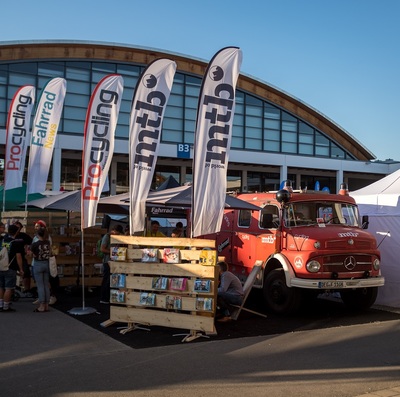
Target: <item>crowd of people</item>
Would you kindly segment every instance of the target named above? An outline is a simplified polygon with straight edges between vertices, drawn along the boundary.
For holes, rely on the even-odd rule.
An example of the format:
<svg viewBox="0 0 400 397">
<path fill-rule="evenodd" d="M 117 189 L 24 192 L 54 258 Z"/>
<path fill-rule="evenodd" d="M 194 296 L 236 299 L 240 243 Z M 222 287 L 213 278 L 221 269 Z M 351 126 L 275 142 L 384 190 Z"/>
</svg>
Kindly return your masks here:
<svg viewBox="0 0 400 397">
<path fill-rule="evenodd" d="M 56 302 L 55 294 L 59 285 L 59 281 L 58 277 L 51 277 L 49 267 L 49 261 L 52 251 L 52 242 L 46 224 L 43 220 L 38 220 L 34 225 L 35 233 L 33 237 L 22 231 L 23 227 L 21 221 L 16 221 L 8 226 L 6 231 L 4 223 L 0 222 L 0 248 L 7 247 L 9 268 L 0 271 L 0 312 L 13 312 L 17 311 L 11 305 L 14 292 L 17 286 L 18 276 L 22 283 L 22 289 L 28 293 L 31 289 L 32 278 L 35 282 L 38 297 L 33 303 L 38 306 L 34 309 L 34 312 L 49 312 L 49 306 Z"/>
</svg>

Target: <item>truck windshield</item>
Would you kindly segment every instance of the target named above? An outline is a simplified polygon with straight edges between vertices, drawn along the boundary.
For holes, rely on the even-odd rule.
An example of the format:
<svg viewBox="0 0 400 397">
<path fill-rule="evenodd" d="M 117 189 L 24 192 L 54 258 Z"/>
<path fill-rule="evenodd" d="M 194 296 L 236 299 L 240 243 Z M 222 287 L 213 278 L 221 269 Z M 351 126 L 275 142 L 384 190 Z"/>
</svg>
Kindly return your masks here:
<svg viewBox="0 0 400 397">
<path fill-rule="evenodd" d="M 318 224 L 331 225 L 345 225 L 355 227 L 361 227 L 359 217 L 357 206 L 351 204 L 325 201 L 316 201 L 314 202 L 302 202 L 290 203 L 285 206 L 283 213 L 283 219 L 285 227 L 293 227 Z"/>
</svg>

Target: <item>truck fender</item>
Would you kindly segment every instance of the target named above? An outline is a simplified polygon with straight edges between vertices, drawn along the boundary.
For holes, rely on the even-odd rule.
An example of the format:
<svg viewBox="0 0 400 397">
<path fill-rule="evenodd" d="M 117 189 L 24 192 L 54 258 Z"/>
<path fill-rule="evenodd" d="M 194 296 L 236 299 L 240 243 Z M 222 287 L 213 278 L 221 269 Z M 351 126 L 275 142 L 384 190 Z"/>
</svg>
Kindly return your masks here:
<svg viewBox="0 0 400 397">
<path fill-rule="evenodd" d="M 286 257 L 280 253 L 278 253 L 270 256 L 267 260 L 265 264 L 264 271 L 264 278 L 268 272 L 273 269 L 279 268 L 279 266 L 277 266 L 277 262 L 279 262 L 280 266 L 284 271 L 286 281 L 286 285 L 291 288 L 291 278 L 295 278 L 295 274 L 290 263 Z M 270 266 L 268 265 L 273 263 L 274 264 Z"/>
</svg>

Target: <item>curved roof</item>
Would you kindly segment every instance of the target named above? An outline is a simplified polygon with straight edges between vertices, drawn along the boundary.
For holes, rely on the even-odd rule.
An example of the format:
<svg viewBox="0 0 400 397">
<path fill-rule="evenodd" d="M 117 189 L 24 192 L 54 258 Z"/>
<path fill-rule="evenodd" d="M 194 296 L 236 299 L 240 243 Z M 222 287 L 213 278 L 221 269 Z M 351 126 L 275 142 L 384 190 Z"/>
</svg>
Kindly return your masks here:
<svg viewBox="0 0 400 397">
<path fill-rule="evenodd" d="M 114 43 L 50 40 L 52 41 L 17 41 L 0 43 L 0 62 L 43 59 L 44 60 L 91 60 L 133 63 L 147 65 L 154 60 L 161 57 L 173 58 L 177 65 L 177 71 L 189 73 L 203 77 L 208 61 L 198 59 L 162 50 Z M 323 132 L 359 160 L 364 161 L 372 160 L 376 158 L 370 151 L 341 127 L 318 111 L 298 99 L 267 83 L 245 74 L 241 73 L 237 83 L 238 88 L 268 101 L 284 109 Z"/>
</svg>

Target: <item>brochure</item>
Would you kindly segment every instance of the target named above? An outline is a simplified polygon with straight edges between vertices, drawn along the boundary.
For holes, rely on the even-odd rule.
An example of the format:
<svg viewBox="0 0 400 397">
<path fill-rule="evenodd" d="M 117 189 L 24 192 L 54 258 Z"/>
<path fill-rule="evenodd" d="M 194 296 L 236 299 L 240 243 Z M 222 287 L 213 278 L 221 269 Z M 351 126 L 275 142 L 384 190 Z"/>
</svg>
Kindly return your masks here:
<svg viewBox="0 0 400 397">
<path fill-rule="evenodd" d="M 143 249 L 142 250 L 142 262 L 159 262 L 158 257 L 158 249 L 152 248 L 145 248 Z"/>
<path fill-rule="evenodd" d="M 177 278 L 175 277 L 171 279 L 170 284 L 170 289 L 174 290 L 178 290 L 182 291 L 186 290 L 187 280 L 186 278 Z"/>
<path fill-rule="evenodd" d="M 156 294 L 152 293 L 141 293 L 140 296 L 140 304 L 143 305 L 150 306 L 154 306 L 155 304 Z"/>
<path fill-rule="evenodd" d="M 111 249 L 110 256 L 110 260 L 113 261 L 125 261 L 126 259 L 126 255 L 127 249 L 126 247 L 122 247 L 112 246 Z"/>
<path fill-rule="evenodd" d="M 197 279 L 199 280 L 195 280 L 194 285 L 194 291 L 197 292 L 210 292 L 211 285 L 211 281 L 209 280 L 203 280 Z"/>
<path fill-rule="evenodd" d="M 179 263 L 179 249 L 175 248 L 165 248 L 164 251 L 163 259 L 164 263 Z"/>
<path fill-rule="evenodd" d="M 124 274 L 119 274 L 113 273 L 115 274 L 111 274 L 110 279 L 110 287 L 113 288 L 125 288 L 126 284 L 126 275 Z"/>
</svg>

